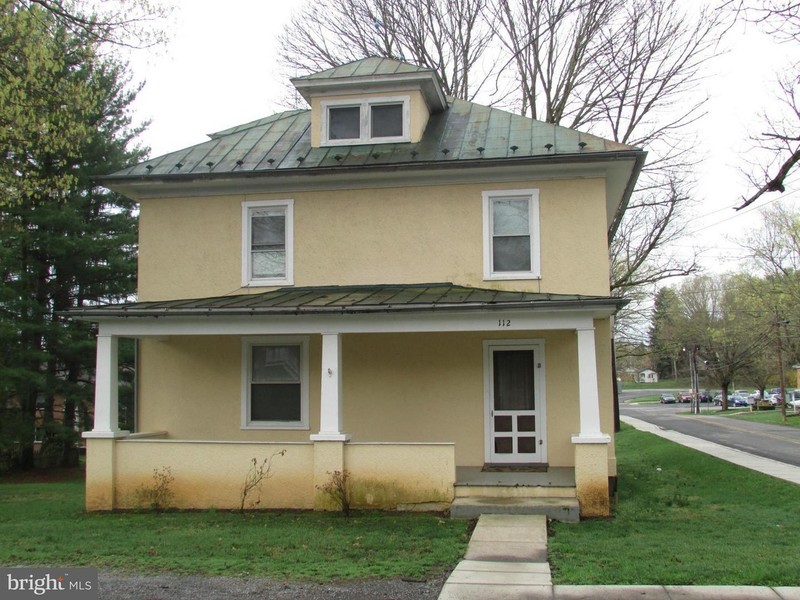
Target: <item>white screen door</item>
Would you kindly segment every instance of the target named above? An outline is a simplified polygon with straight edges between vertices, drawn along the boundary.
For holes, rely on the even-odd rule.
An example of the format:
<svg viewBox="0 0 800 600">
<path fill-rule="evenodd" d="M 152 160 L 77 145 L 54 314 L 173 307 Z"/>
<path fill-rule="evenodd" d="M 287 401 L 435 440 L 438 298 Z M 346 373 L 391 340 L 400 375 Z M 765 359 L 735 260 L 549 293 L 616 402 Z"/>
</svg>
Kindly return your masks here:
<svg viewBox="0 0 800 600">
<path fill-rule="evenodd" d="M 496 464 L 525 463 L 545 463 L 544 416 L 541 380 L 543 376 L 541 358 L 542 348 L 537 345 L 489 345 L 487 355 L 489 381 L 487 387 L 488 446 L 487 451 L 488 462 Z"/>
</svg>

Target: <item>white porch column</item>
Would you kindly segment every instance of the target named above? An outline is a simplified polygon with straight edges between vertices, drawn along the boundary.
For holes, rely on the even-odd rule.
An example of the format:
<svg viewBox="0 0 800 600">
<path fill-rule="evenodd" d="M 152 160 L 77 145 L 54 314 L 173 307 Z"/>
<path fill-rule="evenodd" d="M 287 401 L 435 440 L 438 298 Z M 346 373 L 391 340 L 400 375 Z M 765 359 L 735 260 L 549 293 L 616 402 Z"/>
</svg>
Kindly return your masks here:
<svg viewBox="0 0 800 600">
<path fill-rule="evenodd" d="M 95 382 L 94 426 L 92 431 L 83 433 L 85 438 L 111 438 L 127 436 L 129 432 L 120 430 L 118 418 L 118 337 L 100 332 L 97 338 Z"/>
<path fill-rule="evenodd" d="M 594 328 L 576 329 L 578 341 L 579 412 L 580 424 L 580 432 L 572 437 L 572 443 L 610 443 L 610 436 L 601 432 L 596 355 L 595 348 L 595 333 Z"/>
<path fill-rule="evenodd" d="M 572 436 L 575 452 L 575 469 L 576 491 L 582 517 L 598 517 L 610 515 L 608 450 L 611 440 L 610 435 L 602 433 L 601 426 L 597 368 L 595 344 L 595 331 L 593 327 L 576 329 L 578 344 L 579 412 L 580 432 Z"/>
<path fill-rule="evenodd" d="M 341 355 L 341 337 L 339 333 L 322 333 L 321 387 L 320 433 L 310 435 L 311 441 L 349 441 L 349 435 L 343 433 L 342 400 Z"/>
</svg>

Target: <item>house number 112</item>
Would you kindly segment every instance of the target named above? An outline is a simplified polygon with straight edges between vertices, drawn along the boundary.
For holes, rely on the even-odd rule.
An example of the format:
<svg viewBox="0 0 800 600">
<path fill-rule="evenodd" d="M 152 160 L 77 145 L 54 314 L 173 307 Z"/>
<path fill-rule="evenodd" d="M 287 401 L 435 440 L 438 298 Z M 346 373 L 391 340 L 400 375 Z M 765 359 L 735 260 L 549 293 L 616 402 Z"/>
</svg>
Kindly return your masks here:
<svg viewBox="0 0 800 600">
<path fill-rule="evenodd" d="M 498 327 L 510 327 L 511 325 L 511 320 L 509 319 L 499 319 L 498 322 Z"/>
</svg>

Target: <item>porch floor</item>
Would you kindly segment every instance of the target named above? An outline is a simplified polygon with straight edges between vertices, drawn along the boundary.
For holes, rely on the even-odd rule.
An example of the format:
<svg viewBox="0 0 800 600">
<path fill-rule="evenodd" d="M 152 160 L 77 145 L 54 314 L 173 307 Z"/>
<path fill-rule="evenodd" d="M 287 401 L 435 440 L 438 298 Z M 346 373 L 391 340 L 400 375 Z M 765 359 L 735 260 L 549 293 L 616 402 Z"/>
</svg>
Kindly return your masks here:
<svg viewBox="0 0 800 600">
<path fill-rule="evenodd" d="M 524 487 L 576 487 L 574 469 L 570 467 L 549 467 L 546 471 L 540 472 L 513 471 L 507 472 L 483 471 L 481 467 L 456 467 L 456 486 L 501 486 Z"/>
</svg>

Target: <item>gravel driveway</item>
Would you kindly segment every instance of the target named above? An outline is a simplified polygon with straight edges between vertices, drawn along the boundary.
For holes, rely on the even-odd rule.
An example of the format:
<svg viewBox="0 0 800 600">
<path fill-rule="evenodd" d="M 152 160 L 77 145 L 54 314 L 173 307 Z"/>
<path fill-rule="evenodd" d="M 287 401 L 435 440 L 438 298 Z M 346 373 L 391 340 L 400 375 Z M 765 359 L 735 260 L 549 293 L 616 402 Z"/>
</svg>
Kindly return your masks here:
<svg viewBox="0 0 800 600">
<path fill-rule="evenodd" d="M 246 578 L 168 575 L 140 576 L 102 571 L 99 575 L 99 596 L 105 600 L 226 600 L 255 599 L 361 600 L 436 600 L 446 578 L 446 574 L 424 581 L 394 579 L 381 579 L 324 583 L 320 584 L 304 582 L 287 582 L 255 577 Z"/>
</svg>

